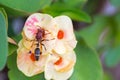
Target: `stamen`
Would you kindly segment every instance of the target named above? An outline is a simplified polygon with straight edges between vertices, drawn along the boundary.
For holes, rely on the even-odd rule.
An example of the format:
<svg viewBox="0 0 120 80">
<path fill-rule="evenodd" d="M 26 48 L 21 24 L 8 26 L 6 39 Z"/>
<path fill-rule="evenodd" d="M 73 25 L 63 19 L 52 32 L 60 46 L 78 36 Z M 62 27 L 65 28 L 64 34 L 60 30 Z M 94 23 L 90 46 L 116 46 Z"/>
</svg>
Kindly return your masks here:
<svg viewBox="0 0 120 80">
<path fill-rule="evenodd" d="M 35 55 L 33 53 L 30 55 L 30 59 L 33 61 L 37 60 L 35 59 Z"/>
<path fill-rule="evenodd" d="M 60 57 L 59 60 L 58 60 L 53 64 L 58 65 L 62 63 L 62 57 Z"/>
</svg>

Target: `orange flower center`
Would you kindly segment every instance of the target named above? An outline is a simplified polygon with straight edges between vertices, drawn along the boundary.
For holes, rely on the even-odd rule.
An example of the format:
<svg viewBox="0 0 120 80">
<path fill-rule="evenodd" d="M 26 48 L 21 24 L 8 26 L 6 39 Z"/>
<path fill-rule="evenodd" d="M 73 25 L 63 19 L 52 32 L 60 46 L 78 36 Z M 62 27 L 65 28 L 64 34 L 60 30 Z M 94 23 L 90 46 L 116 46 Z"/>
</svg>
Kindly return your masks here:
<svg viewBox="0 0 120 80">
<path fill-rule="evenodd" d="M 60 57 L 59 60 L 58 60 L 53 64 L 58 65 L 62 63 L 62 57 Z"/>
<path fill-rule="evenodd" d="M 32 53 L 31 52 L 30 59 L 33 61 L 35 61 L 35 55 Z"/>
<path fill-rule="evenodd" d="M 63 30 L 59 30 L 57 36 L 58 39 L 63 39 L 64 35 L 64 34 Z"/>
</svg>

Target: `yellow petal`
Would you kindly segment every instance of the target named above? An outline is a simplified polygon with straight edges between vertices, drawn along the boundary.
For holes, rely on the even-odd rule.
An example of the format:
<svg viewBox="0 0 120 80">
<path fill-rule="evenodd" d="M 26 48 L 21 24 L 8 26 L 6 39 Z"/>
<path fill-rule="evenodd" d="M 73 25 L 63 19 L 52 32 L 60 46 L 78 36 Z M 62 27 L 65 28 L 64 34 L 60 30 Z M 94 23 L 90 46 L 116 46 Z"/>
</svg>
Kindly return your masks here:
<svg viewBox="0 0 120 80">
<path fill-rule="evenodd" d="M 22 43 L 23 40 L 20 40 L 18 44 L 18 46 L 17 53 L 23 49 L 24 49 L 24 47 Z"/>
</svg>

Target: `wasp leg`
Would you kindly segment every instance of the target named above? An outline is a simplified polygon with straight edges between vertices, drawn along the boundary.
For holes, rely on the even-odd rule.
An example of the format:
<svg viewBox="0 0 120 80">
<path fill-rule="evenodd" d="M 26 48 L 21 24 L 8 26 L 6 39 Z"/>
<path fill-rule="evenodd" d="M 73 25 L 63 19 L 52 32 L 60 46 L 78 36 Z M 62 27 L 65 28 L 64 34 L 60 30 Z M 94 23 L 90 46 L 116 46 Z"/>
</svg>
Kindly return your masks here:
<svg viewBox="0 0 120 80">
<path fill-rule="evenodd" d="M 45 30 L 45 35 L 50 34 L 52 34 L 47 30 Z"/>
<path fill-rule="evenodd" d="M 44 47 L 45 51 L 47 50 L 44 44 L 40 44 Z"/>
<path fill-rule="evenodd" d="M 36 40 L 30 40 L 26 38 L 24 39 L 27 41 L 30 41 L 31 42 Z"/>
<path fill-rule="evenodd" d="M 33 44 L 37 46 L 35 47 L 39 47 L 39 43 L 35 43 Z"/>
<path fill-rule="evenodd" d="M 51 39 L 45 39 L 41 40 L 41 42 L 46 41 L 54 40 L 55 38 Z"/>
<path fill-rule="evenodd" d="M 52 34 L 49 32 L 47 33 L 45 33 L 45 35 Z"/>
</svg>

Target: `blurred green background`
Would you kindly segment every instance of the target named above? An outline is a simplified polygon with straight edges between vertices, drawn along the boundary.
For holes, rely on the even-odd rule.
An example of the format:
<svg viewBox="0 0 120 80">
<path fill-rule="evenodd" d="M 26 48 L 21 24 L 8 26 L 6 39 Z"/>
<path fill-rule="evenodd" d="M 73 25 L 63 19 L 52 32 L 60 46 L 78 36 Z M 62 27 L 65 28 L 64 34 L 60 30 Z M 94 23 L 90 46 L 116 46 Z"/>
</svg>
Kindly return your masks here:
<svg viewBox="0 0 120 80">
<path fill-rule="evenodd" d="M 78 43 L 75 49 L 75 50 L 77 57 L 77 61 L 75 67 L 74 73 L 73 74 L 69 80 L 120 80 L 120 0 L 0 0 L 0 80 L 45 80 L 43 74 L 44 73 L 31 77 L 27 77 L 17 69 L 16 62 L 16 54 L 17 46 L 7 41 L 8 36 L 9 37 L 13 39 L 18 43 L 21 38 L 21 32 L 24 25 L 25 21 L 29 15 L 36 12 L 49 14 L 53 16 L 53 17 L 61 15 L 66 15 L 70 17 L 72 19 L 75 33 Z"/>
</svg>

